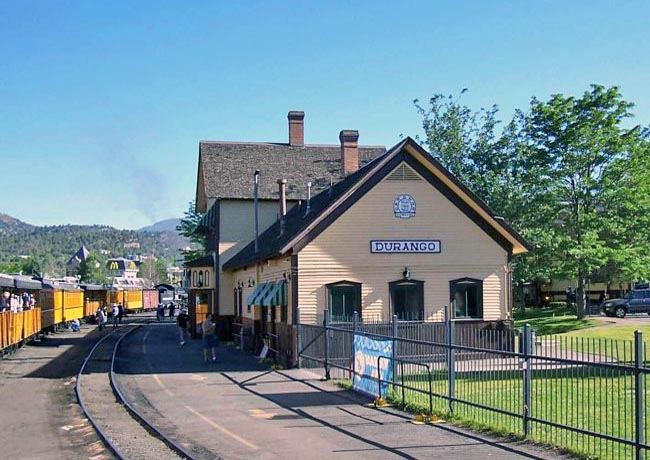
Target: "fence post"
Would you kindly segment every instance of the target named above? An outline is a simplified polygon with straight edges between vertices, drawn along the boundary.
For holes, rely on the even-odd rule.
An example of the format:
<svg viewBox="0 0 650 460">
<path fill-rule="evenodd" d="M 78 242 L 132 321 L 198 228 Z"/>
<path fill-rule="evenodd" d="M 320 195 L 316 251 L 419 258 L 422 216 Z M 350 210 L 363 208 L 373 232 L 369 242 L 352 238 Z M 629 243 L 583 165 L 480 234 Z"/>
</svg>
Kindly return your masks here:
<svg viewBox="0 0 650 460">
<path fill-rule="evenodd" d="M 531 327 L 527 323 L 524 327 L 522 340 L 523 364 L 523 422 L 524 436 L 529 437 L 531 430 L 530 414 L 531 410 L 531 361 L 530 356 L 532 347 L 531 334 Z"/>
<path fill-rule="evenodd" d="M 644 423 L 644 392 L 645 392 L 643 367 L 645 358 L 644 347 L 642 332 L 638 330 L 635 333 L 635 410 L 635 446 L 636 460 L 642 460 L 644 457 L 644 450 L 642 446 L 645 442 Z"/>
<path fill-rule="evenodd" d="M 453 413 L 453 409 L 455 393 L 455 351 L 453 347 L 455 343 L 455 323 L 451 320 L 449 312 L 447 314 L 446 322 L 447 336 L 447 357 L 448 379 L 448 409 L 450 413 Z M 445 311 L 449 310 L 449 306 L 445 306 Z"/>
<path fill-rule="evenodd" d="M 356 376 L 355 349 L 355 338 L 358 331 L 358 327 L 359 317 L 358 311 L 354 311 L 353 316 L 353 326 L 352 349 L 352 353 L 351 351 L 352 361 L 351 365 L 352 369 L 352 376 L 351 376 L 353 387 L 354 385 L 354 381 Z"/>
<path fill-rule="evenodd" d="M 301 366 L 301 361 L 300 361 L 302 350 L 301 326 L 300 321 L 300 311 L 299 308 L 296 312 L 296 317 L 294 320 L 296 327 L 296 359 L 297 367 L 300 368 Z"/>
<path fill-rule="evenodd" d="M 329 316 L 329 311 L 325 309 L 324 314 L 323 324 L 324 330 L 324 343 L 325 347 L 324 354 L 325 377 L 325 381 L 330 379 L 329 358 L 329 323 L 330 325 Z"/>
<path fill-rule="evenodd" d="M 397 385 L 397 373 L 396 360 L 398 357 L 397 348 L 398 326 L 398 316 L 393 314 L 392 329 L 392 357 L 391 361 L 392 373 L 392 379 L 393 385 Z M 379 368 L 377 372 L 380 372 Z"/>
</svg>

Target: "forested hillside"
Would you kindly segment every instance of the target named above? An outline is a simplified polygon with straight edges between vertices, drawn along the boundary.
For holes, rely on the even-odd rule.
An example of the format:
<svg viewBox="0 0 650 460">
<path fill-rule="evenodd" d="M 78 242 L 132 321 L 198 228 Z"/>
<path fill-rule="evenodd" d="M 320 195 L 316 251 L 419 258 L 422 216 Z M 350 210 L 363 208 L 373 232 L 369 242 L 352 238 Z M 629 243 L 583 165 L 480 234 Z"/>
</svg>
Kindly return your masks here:
<svg viewBox="0 0 650 460">
<path fill-rule="evenodd" d="M 167 231 L 158 232 L 127 230 L 120 230 L 107 226 L 94 225 L 90 226 L 72 225 L 50 226 L 32 226 L 5 214 L 0 214 L 0 272 L 16 271 L 44 273 L 50 276 L 64 275 L 66 262 L 83 244 L 97 260 L 104 260 L 110 257 L 118 257 L 132 255 L 152 255 L 171 261 L 175 260 L 179 254 L 178 250 L 188 245 L 187 240 L 175 232 Z"/>
</svg>

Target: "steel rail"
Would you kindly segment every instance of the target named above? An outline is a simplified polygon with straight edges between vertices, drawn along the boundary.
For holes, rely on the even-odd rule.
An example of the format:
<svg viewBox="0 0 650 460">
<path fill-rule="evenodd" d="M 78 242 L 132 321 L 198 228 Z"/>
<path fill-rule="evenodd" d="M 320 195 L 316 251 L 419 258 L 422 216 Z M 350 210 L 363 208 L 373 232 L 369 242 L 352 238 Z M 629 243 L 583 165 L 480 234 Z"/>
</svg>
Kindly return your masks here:
<svg viewBox="0 0 650 460">
<path fill-rule="evenodd" d="M 75 392 L 77 400 L 85 416 L 89 421 L 106 447 L 117 457 L 121 460 L 128 460 L 128 457 L 124 454 L 111 442 L 109 438 L 100 427 L 100 426 L 92 416 L 88 410 L 81 396 L 80 389 L 80 381 L 86 366 L 91 357 L 97 348 L 101 344 L 118 330 L 114 328 L 114 330 L 100 338 L 94 345 L 84 360 L 76 377 Z"/>
</svg>

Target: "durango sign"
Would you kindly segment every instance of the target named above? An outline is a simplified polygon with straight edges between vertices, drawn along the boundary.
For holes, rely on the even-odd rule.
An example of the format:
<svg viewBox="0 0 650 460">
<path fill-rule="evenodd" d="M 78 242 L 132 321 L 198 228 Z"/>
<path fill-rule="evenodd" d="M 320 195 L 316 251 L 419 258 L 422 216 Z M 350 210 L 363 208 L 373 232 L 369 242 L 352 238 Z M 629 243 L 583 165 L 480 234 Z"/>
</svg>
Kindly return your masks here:
<svg viewBox="0 0 650 460">
<path fill-rule="evenodd" d="M 440 240 L 370 240 L 370 253 L 441 253 L 441 244 Z"/>
</svg>

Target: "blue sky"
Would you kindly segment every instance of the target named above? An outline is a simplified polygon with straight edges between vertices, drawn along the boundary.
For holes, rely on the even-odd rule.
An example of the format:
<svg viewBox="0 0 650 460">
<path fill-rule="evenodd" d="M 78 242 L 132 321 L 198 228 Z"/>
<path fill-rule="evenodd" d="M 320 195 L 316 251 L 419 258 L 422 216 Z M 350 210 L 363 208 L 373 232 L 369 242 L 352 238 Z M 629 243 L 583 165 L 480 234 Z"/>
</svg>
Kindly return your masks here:
<svg viewBox="0 0 650 460">
<path fill-rule="evenodd" d="M 636 124 L 650 125 L 649 79 L 650 75 L 650 4 L 646 1 L 604 2 L 533 1 L 283 2 L 48 1 L 8 0 L 0 3 L 0 167 L 3 195 L 0 211 L 36 225 L 104 223 L 119 228 L 138 228 L 164 218 L 180 216 L 195 193 L 199 139 L 286 142 L 288 109 L 305 110 L 305 135 L 307 143 L 337 143 L 340 129 L 359 129 L 361 143 L 394 145 L 401 135 L 421 135 L 420 119 L 411 101 L 416 98 L 425 101 L 434 93 L 457 94 L 463 87 L 470 90 L 461 100 L 475 109 L 497 103 L 505 120 L 518 108 L 525 108 L 533 95 L 545 100 L 551 93 L 580 94 L 592 83 L 620 86 L 625 98 L 635 103 Z"/>
</svg>

